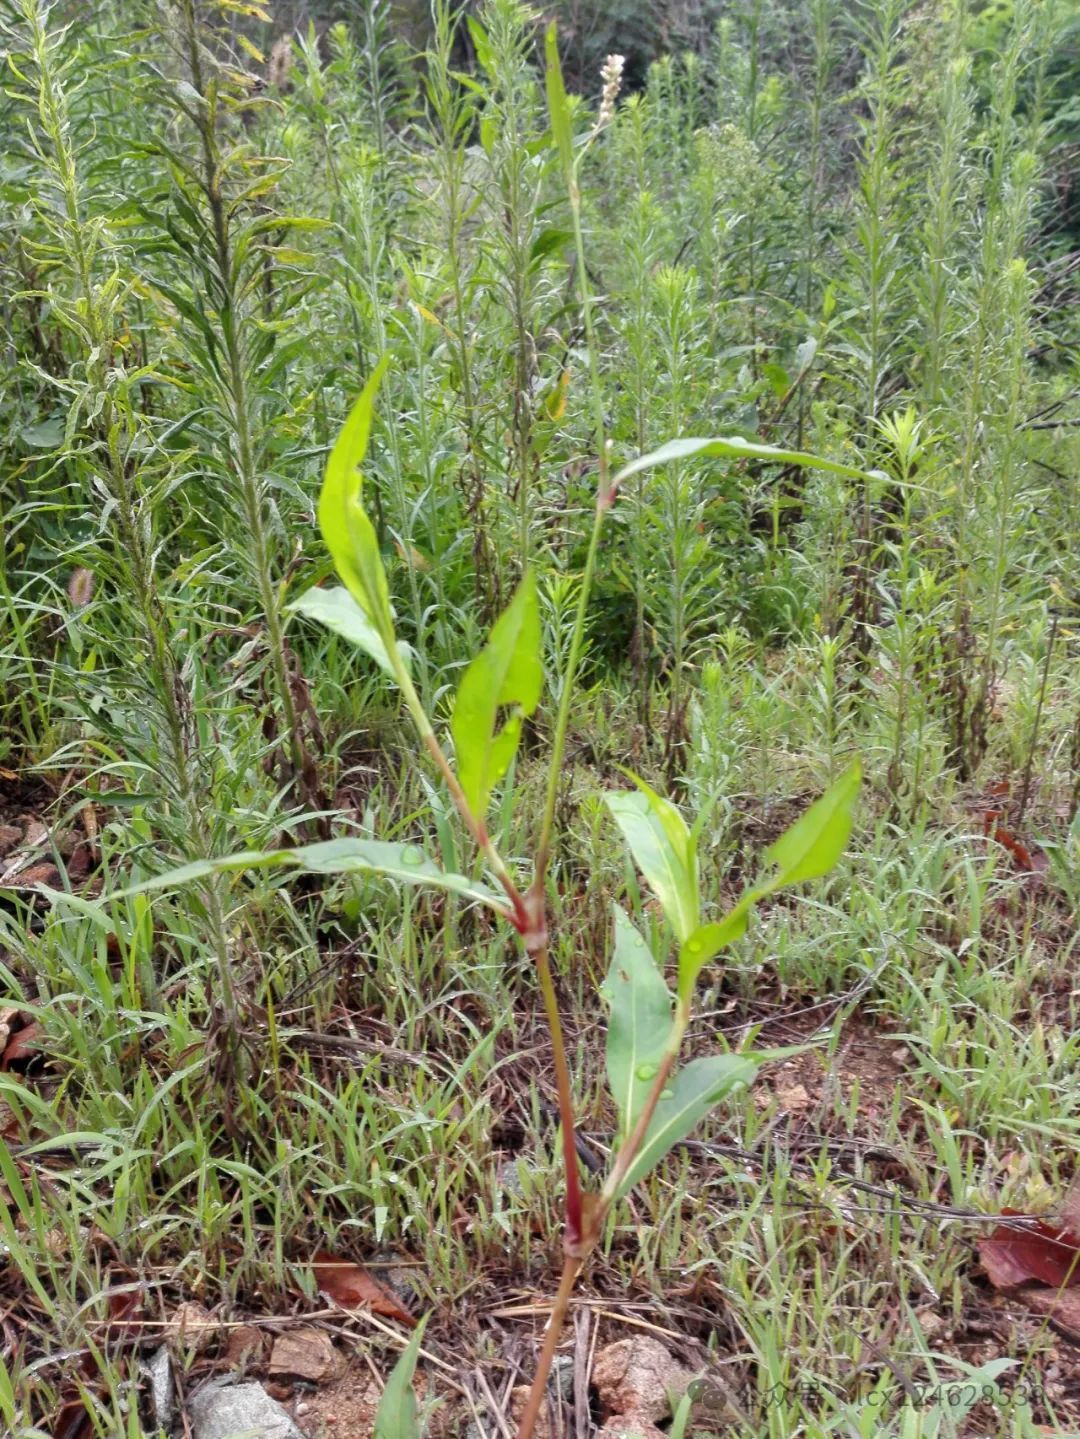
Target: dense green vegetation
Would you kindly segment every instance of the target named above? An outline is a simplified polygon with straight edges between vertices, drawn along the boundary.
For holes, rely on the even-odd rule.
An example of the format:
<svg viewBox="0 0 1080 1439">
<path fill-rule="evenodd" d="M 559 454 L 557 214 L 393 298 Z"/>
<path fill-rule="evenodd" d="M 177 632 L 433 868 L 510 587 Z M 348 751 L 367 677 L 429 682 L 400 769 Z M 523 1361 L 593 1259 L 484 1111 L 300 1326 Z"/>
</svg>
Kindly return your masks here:
<svg viewBox="0 0 1080 1439">
<path fill-rule="evenodd" d="M 695 826 L 701 920 L 719 920 L 761 871 L 779 834 L 858 759 L 864 776 L 853 836 L 830 877 L 759 901 L 747 927 L 700 974 L 687 1055 L 807 1046 L 773 1061 L 614 1209 L 578 1290 L 597 1337 L 618 1338 L 620 1314 L 657 1325 L 730 1395 L 686 1432 L 788 1435 L 1060 1432 L 1080 1422 L 1080 1366 L 1044 1313 L 992 1294 L 974 1256 L 981 1212 L 1055 1213 L 1073 1175 L 1080 1097 L 1075 919 L 1080 896 L 1080 486 L 1075 162 L 1078 21 L 1067 0 L 970 7 L 961 0 L 752 0 L 721 7 L 561 7 L 573 140 L 552 132 L 539 16 L 512 0 L 400 20 L 376 0 L 279 17 L 240 0 L 2 0 L 0 457 L 0 1416 L 13 1435 L 156 1434 L 139 1356 L 186 1300 L 233 1324 L 317 1308 L 313 1253 L 414 1264 L 412 1308 L 429 1313 L 421 1369 L 451 1434 L 506 1432 L 495 1397 L 531 1373 L 558 1267 L 564 1196 L 556 1077 L 533 960 L 475 896 L 351 875 L 208 862 L 344 837 L 413 846 L 473 886 L 539 884 L 588 1184 L 625 1118 L 606 1094 L 603 1031 L 615 903 L 627 910 L 662 966 L 685 937 L 611 803 L 632 768 Z M 310 596 L 346 577 L 317 497 L 345 418 L 380 365 L 362 493 L 415 703 L 379 643 L 321 628 Z M 517 704 L 508 763 L 467 785 L 485 832 L 455 810 L 434 751 L 470 764 L 458 685 L 528 574 L 543 674 L 478 705 L 489 727 Z M 997 1380 L 1039 1382 L 1033 1403 L 933 1411 L 912 1390 L 1012 1359 Z M 360 1313 L 335 1331 L 386 1375 L 403 1338 Z M 634 470 L 632 460 L 678 437 L 743 437 L 732 444 Z M 190 884 L 150 883 L 200 860 Z M 193 1385 L 208 1360 L 179 1345 Z M 439 743 L 417 746 L 421 712 Z"/>
</svg>

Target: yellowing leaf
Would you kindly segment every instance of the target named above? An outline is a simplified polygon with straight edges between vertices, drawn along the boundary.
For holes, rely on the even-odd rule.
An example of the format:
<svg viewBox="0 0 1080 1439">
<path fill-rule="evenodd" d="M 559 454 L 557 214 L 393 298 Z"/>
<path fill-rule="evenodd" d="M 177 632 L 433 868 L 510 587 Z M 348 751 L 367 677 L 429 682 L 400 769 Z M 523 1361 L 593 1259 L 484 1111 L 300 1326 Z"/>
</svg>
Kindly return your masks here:
<svg viewBox="0 0 1080 1439">
<path fill-rule="evenodd" d="M 265 55 L 256 45 L 241 32 L 238 31 L 235 37 L 237 41 L 249 56 L 260 64 L 265 64 Z"/>
<path fill-rule="evenodd" d="M 570 370 L 563 370 L 556 385 L 548 394 L 545 400 L 545 411 L 549 419 L 556 422 L 562 419 L 566 411 L 570 377 Z"/>
<path fill-rule="evenodd" d="M 440 329 L 446 332 L 446 327 L 437 315 L 427 307 L 413 301 L 413 305 L 418 314 L 429 323 L 434 325 Z"/>
<path fill-rule="evenodd" d="M 395 539 L 395 548 L 402 560 L 412 568 L 423 573 L 429 572 L 432 567 L 431 561 L 413 545 L 405 545 L 399 540 Z"/>
</svg>

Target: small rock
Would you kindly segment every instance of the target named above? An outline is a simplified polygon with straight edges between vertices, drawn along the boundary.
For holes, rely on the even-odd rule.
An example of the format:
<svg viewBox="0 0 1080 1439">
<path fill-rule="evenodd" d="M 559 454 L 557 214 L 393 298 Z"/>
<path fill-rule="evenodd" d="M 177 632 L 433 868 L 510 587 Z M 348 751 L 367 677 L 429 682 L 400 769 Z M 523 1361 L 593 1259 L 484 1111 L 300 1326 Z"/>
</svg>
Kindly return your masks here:
<svg viewBox="0 0 1080 1439">
<path fill-rule="evenodd" d="M 609 1419 L 597 1434 L 596 1439 L 667 1439 L 663 1432 L 656 1427 L 649 1419 L 632 1416 L 619 1416 Z"/>
<path fill-rule="evenodd" d="M 6 871 L 0 880 L 6 887 L 17 889 L 33 888 L 39 885 L 44 885 L 50 888 L 59 888 L 61 883 L 59 870 L 52 862 L 43 861 L 23 869 L 18 869 L 18 862 Z"/>
<path fill-rule="evenodd" d="M 155 1423 L 157 1429 L 167 1431 L 171 1428 L 175 1397 L 170 1355 L 167 1345 L 162 1345 L 150 1358 L 143 1367 L 145 1374 L 149 1380 L 151 1405 Z"/>
<path fill-rule="evenodd" d="M 935 1339 L 949 1328 L 949 1322 L 946 1317 L 932 1310 L 917 1311 L 916 1315 L 924 1336 L 928 1339 Z"/>
<path fill-rule="evenodd" d="M 519 1168 L 519 1161 L 514 1158 L 508 1158 L 501 1162 L 496 1171 L 496 1181 L 500 1189 L 506 1193 L 516 1198 L 524 1197 L 524 1187 Z"/>
<path fill-rule="evenodd" d="M 654 1421 L 665 1419 L 671 1414 L 671 1401 L 680 1399 L 695 1377 L 680 1364 L 659 1341 L 649 1335 L 639 1335 L 609 1345 L 596 1356 L 591 1379 L 598 1392 L 601 1410 L 604 1415 L 625 1416 L 620 1422 L 645 1420 Z"/>
<path fill-rule="evenodd" d="M 777 1087 L 775 1094 L 781 1111 L 794 1114 L 801 1114 L 811 1107 L 813 1102 L 805 1086 L 799 1082 L 788 1086 Z"/>
<path fill-rule="evenodd" d="M 530 1393 L 530 1385 L 523 1385 L 512 1388 L 509 1398 L 509 1411 L 512 1427 L 516 1428 L 520 1421 Z M 541 1409 L 533 1431 L 534 1439 L 556 1439 L 556 1432 L 552 1421 L 550 1404 L 545 1404 Z"/>
<path fill-rule="evenodd" d="M 270 1397 L 258 1383 L 231 1384 L 227 1381 L 214 1381 L 200 1389 L 189 1401 L 188 1407 L 193 1439 L 235 1439 L 242 1434 L 245 1439 L 304 1439 L 300 1431 L 282 1406 Z"/>
<path fill-rule="evenodd" d="M 181 1349 L 198 1354 L 206 1350 L 219 1333 L 219 1326 L 206 1308 L 197 1302 L 189 1301 L 180 1304 L 171 1316 L 169 1337 Z"/>
<path fill-rule="evenodd" d="M 553 1386 L 563 1400 L 569 1401 L 573 1398 L 574 1380 L 574 1360 L 572 1355 L 558 1355 L 554 1358 L 549 1385 Z"/>
<path fill-rule="evenodd" d="M 339 1368 L 339 1356 L 330 1338 L 323 1330 L 313 1327 L 306 1327 L 280 1333 L 274 1340 L 268 1370 L 270 1376 L 295 1378 L 315 1382 L 320 1382 L 335 1375 Z"/>
</svg>

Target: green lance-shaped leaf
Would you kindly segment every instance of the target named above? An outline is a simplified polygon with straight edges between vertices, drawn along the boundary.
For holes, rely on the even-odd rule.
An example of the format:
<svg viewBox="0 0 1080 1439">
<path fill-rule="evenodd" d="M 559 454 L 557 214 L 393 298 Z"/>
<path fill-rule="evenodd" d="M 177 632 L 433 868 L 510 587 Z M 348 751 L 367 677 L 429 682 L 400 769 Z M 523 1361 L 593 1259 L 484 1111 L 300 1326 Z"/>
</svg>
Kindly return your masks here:
<svg viewBox="0 0 1080 1439">
<path fill-rule="evenodd" d="M 412 1384 L 427 1316 L 423 1317 L 387 1380 L 375 1419 L 374 1439 L 421 1439 L 418 1425 L 416 1400 Z"/>
<path fill-rule="evenodd" d="M 505 900 L 497 892 L 462 875 L 442 870 L 416 845 L 349 837 L 343 837 L 287 849 L 263 851 L 245 851 L 215 859 L 198 860 L 103 897 L 112 900 L 150 891 L 176 888 L 204 878 L 212 873 L 279 867 L 287 867 L 324 875 L 371 873 L 403 883 L 440 889 L 490 906 L 505 914 Z"/>
<path fill-rule="evenodd" d="M 759 895 L 756 889 L 744 894 L 734 909 L 720 920 L 700 926 L 680 946 L 678 989 L 680 999 L 688 1000 L 702 968 L 714 958 L 716 954 L 743 936 L 748 926 L 749 912 Z"/>
<path fill-rule="evenodd" d="M 837 863 L 850 836 L 853 823 L 853 810 L 861 779 L 861 766 L 856 760 L 821 798 L 764 852 L 766 860 L 776 866 L 776 874 L 765 881 L 764 892 L 769 892 L 824 875 Z"/>
<path fill-rule="evenodd" d="M 749 1055 L 729 1054 L 696 1059 L 676 1073 L 660 1099 L 637 1154 L 618 1190 L 621 1197 L 657 1165 L 674 1146 L 689 1135 L 703 1117 L 735 1088 L 752 1082 L 759 1067 L 758 1059 Z"/>
<path fill-rule="evenodd" d="M 620 1138 L 626 1138 L 650 1094 L 666 1049 L 672 1037 L 673 1001 L 649 946 L 621 908 L 614 907 L 615 928 L 612 960 L 601 994 L 610 1005 L 606 1051 L 607 1075 L 620 1117 Z"/>
<path fill-rule="evenodd" d="M 637 865 L 656 894 L 680 943 L 686 941 L 698 927 L 700 906 L 695 845 L 690 831 L 676 808 L 638 777 L 631 775 L 638 790 L 606 794 L 605 800 L 627 843 Z"/>
<path fill-rule="evenodd" d="M 361 502 L 362 482 L 359 467 L 366 455 L 374 414 L 375 398 L 389 359 L 385 355 L 375 368 L 346 421 L 328 458 L 318 505 L 318 524 L 339 575 L 388 649 L 393 640 L 393 622 L 387 582 L 375 530 Z"/>
<path fill-rule="evenodd" d="M 573 168 L 573 150 L 572 129 L 569 103 L 562 75 L 557 43 L 556 26 L 553 21 L 547 28 L 545 36 L 545 71 L 547 99 L 552 132 L 565 176 L 570 176 Z"/>
<path fill-rule="evenodd" d="M 384 640 L 352 593 L 346 588 L 335 586 L 327 589 L 312 587 L 289 606 L 290 610 L 320 623 L 328 629 L 340 635 L 372 658 L 392 678 L 396 673 Z M 408 648 L 399 642 L 398 649 L 405 659 Z"/>
<path fill-rule="evenodd" d="M 720 438 L 682 438 L 671 440 L 655 450 L 631 461 L 618 472 L 613 482 L 615 488 L 640 471 L 677 461 L 682 461 L 702 456 L 738 459 L 752 459 L 819 469 L 859 479 L 869 476 L 884 478 L 880 471 L 866 471 L 804 452 L 785 449 L 747 440 L 738 436 Z"/>
<path fill-rule="evenodd" d="M 518 746 L 523 718 L 533 713 L 539 701 L 543 683 L 540 618 L 535 579 L 527 572 L 508 607 L 492 629 L 487 645 L 468 667 L 460 683 L 451 724 L 460 783 L 474 815 L 481 816 L 485 813 L 493 786 L 505 775 Z M 499 708 L 506 706 L 513 708 L 502 727 L 496 730 Z"/>
<path fill-rule="evenodd" d="M 760 899 L 780 889 L 823 876 L 837 863 L 850 836 L 855 804 L 861 780 L 861 768 L 857 760 L 844 773 L 765 853 L 766 861 L 775 866 L 774 873 L 760 881 L 743 895 L 734 909 L 719 921 L 703 925 L 685 939 L 680 948 L 678 990 L 680 998 L 688 999 L 702 969 L 719 951 L 742 937 L 747 928 L 750 910 Z"/>
</svg>

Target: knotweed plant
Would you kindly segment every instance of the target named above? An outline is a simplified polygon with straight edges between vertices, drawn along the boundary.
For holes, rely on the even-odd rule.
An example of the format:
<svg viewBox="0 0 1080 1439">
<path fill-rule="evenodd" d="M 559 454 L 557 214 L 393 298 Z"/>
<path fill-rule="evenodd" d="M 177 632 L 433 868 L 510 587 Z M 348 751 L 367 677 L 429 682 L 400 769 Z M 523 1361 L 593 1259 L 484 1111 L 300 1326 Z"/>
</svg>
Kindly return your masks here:
<svg viewBox="0 0 1080 1439">
<path fill-rule="evenodd" d="M 856 763 L 766 852 L 766 870 L 722 919 L 707 919 L 702 911 L 698 848 L 700 821 L 689 825 L 675 806 L 631 773 L 631 788 L 605 794 L 606 806 L 666 916 L 676 957 L 674 990 L 665 977 L 666 955 L 655 952 L 623 909 L 615 909 L 610 966 L 601 992 L 610 1010 L 606 1049 L 607 1075 L 620 1122 L 613 1158 L 599 1188 L 584 1187 L 577 1157 L 574 1094 L 551 967 L 548 892 L 556 813 L 590 599 L 604 527 L 626 481 L 668 464 L 690 465 L 699 458 L 752 459 L 828 469 L 862 482 L 865 473 L 812 455 L 732 438 L 678 438 L 612 472 L 597 371 L 592 302 L 587 287 L 578 172 L 596 127 L 578 140 L 563 83 L 553 27 L 546 36 L 547 92 L 553 141 L 567 191 L 577 252 L 582 320 L 590 354 L 597 481 L 592 526 L 558 695 L 545 797 L 530 864 L 527 869 L 500 853 L 487 824 L 492 798 L 515 758 L 524 722 L 538 711 L 545 685 L 544 646 L 537 579 L 528 569 L 457 687 L 447 735 L 440 733 L 412 678 L 412 654 L 397 638 L 389 585 L 375 526 L 364 505 L 361 467 L 369 447 L 379 387 L 391 358 L 382 356 L 328 456 L 317 519 L 341 585 L 308 590 L 292 607 L 352 642 L 391 678 L 478 854 L 484 873 L 480 879 L 442 869 L 418 845 L 355 837 L 195 863 L 139 886 L 144 890 L 200 879 L 211 872 L 286 865 L 317 874 L 373 873 L 401 884 L 432 887 L 487 908 L 515 934 L 532 967 L 546 1019 L 558 1096 L 565 1184 L 562 1273 L 529 1400 L 520 1421 L 518 1439 L 532 1436 L 573 1288 L 602 1237 L 613 1208 L 727 1095 L 753 1080 L 765 1054 L 731 1051 L 678 1062 L 701 971 L 746 931 L 752 907 L 776 891 L 820 877 L 833 868 L 849 836 L 860 774 Z M 417 1356 L 416 1338 L 389 1384 L 378 1431 L 387 1439 L 409 1439 L 418 1432 L 408 1379 Z"/>
</svg>

